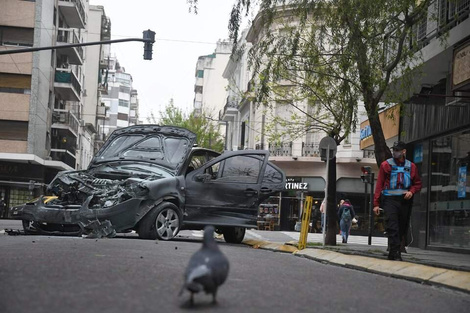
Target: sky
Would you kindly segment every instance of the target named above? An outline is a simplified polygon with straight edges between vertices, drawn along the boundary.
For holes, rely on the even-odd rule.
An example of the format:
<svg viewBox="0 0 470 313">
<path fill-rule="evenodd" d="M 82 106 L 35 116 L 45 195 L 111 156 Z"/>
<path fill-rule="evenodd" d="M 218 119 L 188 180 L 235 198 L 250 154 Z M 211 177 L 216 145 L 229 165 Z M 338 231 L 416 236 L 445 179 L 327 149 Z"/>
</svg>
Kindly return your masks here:
<svg viewBox="0 0 470 313">
<path fill-rule="evenodd" d="M 111 20 L 111 39 L 142 38 L 142 31 L 149 29 L 155 32 L 156 41 L 153 45 L 153 60 L 143 60 L 143 42 L 116 43 L 111 45 L 111 53 L 117 57 L 121 66 L 133 77 L 133 88 L 137 89 L 140 108 L 140 119 L 147 124 L 147 118 L 151 112 L 158 116 L 159 112 L 164 110 L 165 106 L 173 99 L 176 106 L 188 112 L 192 109 L 194 97 L 195 67 L 199 56 L 210 54 L 214 52 L 218 40 L 229 39 L 228 24 L 234 0 L 199 0 L 198 15 L 189 12 L 189 5 L 186 0 L 89 0 L 90 5 L 103 5 L 106 14 Z"/>
</svg>

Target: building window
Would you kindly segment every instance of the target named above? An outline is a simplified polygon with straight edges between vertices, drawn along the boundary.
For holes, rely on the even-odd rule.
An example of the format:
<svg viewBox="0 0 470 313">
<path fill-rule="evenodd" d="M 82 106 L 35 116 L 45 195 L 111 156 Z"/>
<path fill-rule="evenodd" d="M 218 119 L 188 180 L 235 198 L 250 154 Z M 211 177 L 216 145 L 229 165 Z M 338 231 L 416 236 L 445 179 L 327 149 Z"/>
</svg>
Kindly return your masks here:
<svg viewBox="0 0 470 313">
<path fill-rule="evenodd" d="M 131 88 L 127 86 L 120 85 L 119 88 L 119 92 L 130 94 L 130 92 Z"/>
<path fill-rule="evenodd" d="M 16 121 L 0 120 L 0 139 L 7 140 L 27 141 L 28 133 L 28 122 L 20 121 Z"/>
<path fill-rule="evenodd" d="M 33 45 L 33 41 L 34 29 L 28 28 L 2 26 L 1 26 L 0 27 L 0 44 L 3 45 L 25 46 L 32 47 Z"/>
<path fill-rule="evenodd" d="M 440 246 L 466 249 L 470 250 L 470 210 L 470 194 L 469 190 L 470 170 L 470 130 L 464 132 L 438 138 L 431 141 L 430 171 L 431 175 L 430 188 L 429 219 L 429 244 L 433 246 Z"/>
<path fill-rule="evenodd" d="M 197 85 L 195 87 L 195 93 L 197 93 L 202 94 L 203 92 L 203 86 Z"/>
<path fill-rule="evenodd" d="M 196 76 L 199 78 L 203 78 L 204 76 L 204 70 L 197 70 Z"/>
<path fill-rule="evenodd" d="M 124 121 L 128 121 L 128 114 L 120 113 L 118 113 L 117 119 L 120 120 Z"/>
<path fill-rule="evenodd" d="M 121 99 L 119 99 L 119 106 L 123 107 L 127 107 L 125 108 L 129 107 L 129 101 Z"/>
<path fill-rule="evenodd" d="M 6 73 L 0 73 L 0 92 L 12 93 L 31 94 L 31 76 L 29 75 L 12 74 Z"/>
<path fill-rule="evenodd" d="M 20 189 L 12 188 L 10 191 L 9 199 L 9 203 L 10 207 L 23 204 L 31 200 L 32 196 L 31 197 L 31 192 L 27 189 Z"/>
</svg>

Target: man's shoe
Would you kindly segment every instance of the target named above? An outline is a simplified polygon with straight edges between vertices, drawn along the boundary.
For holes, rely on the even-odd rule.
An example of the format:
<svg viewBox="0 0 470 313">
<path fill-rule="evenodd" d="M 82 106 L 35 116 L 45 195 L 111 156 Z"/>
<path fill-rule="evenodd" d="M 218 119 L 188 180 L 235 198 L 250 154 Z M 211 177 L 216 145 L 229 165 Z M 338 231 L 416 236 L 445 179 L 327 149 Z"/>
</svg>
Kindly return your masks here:
<svg viewBox="0 0 470 313">
<path fill-rule="evenodd" d="M 346 243 L 346 241 L 343 237 L 342 242 L 342 243 Z"/>
<path fill-rule="evenodd" d="M 401 255 L 402 254 L 398 251 L 391 252 L 393 251 L 391 251 L 388 256 L 388 260 L 394 260 L 403 261 Z"/>
</svg>

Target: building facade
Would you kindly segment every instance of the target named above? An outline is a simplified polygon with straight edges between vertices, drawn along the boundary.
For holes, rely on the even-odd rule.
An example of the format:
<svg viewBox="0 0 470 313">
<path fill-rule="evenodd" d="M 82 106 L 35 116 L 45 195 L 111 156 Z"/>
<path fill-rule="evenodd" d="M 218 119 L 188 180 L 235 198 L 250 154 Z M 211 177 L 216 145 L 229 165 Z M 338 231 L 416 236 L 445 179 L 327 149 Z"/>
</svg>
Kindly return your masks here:
<svg viewBox="0 0 470 313">
<path fill-rule="evenodd" d="M 195 76 L 195 85 L 194 90 L 195 94 L 194 103 L 194 112 L 201 115 L 204 111 L 205 116 L 214 120 L 218 120 L 218 113 L 228 101 L 226 97 L 226 91 L 227 81 L 222 75 L 230 57 L 232 46 L 228 41 L 218 41 L 214 53 L 199 57 L 196 65 Z"/>
<path fill-rule="evenodd" d="M 106 111 L 105 116 L 106 116 L 100 132 L 106 137 L 117 128 L 126 127 L 137 121 L 138 107 L 137 90 L 132 88 L 132 75 L 126 72 L 124 67 L 121 66 L 117 58 L 114 56 L 108 58 L 108 67 L 104 75 L 103 81 L 105 81 L 107 89 L 105 93 L 102 94 L 102 103 Z"/>
<path fill-rule="evenodd" d="M 92 153 L 95 127 L 92 116 L 90 121 L 84 118 L 88 116 L 86 99 L 88 94 L 98 96 L 95 90 L 99 85 L 95 83 L 86 86 L 85 71 L 86 62 L 99 62 L 100 58 L 92 50 L 85 51 L 84 47 L 66 47 L 32 52 L 0 55 L 0 195 L 5 198 L 8 207 L 26 202 L 34 196 L 42 193 L 46 184 L 60 171 L 86 167 Z M 93 30 L 88 31 L 89 21 L 95 21 L 94 17 L 89 20 L 88 0 L 50 0 L 34 1 L 0 0 L 0 50 L 12 50 L 30 47 L 52 47 L 85 42 L 92 33 L 101 33 L 103 28 L 92 26 Z M 94 78 L 98 76 L 98 72 L 90 68 Z M 96 100 L 88 106 L 96 106 Z M 102 10 L 99 19 L 105 14 Z"/>
<path fill-rule="evenodd" d="M 416 26 L 415 33 L 422 61 L 421 72 L 413 79 L 412 96 L 406 99 L 399 120 L 399 128 L 395 136 L 407 143 L 407 158 L 416 163 L 422 178 L 423 187 L 420 194 L 415 195 L 411 219 L 411 230 L 408 238 L 412 245 L 425 249 L 449 250 L 456 252 L 470 253 L 470 172 L 469 168 L 470 156 L 470 6 L 470 1 L 443 1 L 431 1 L 427 17 Z M 383 131 L 388 131 L 392 141 L 395 131 L 388 127 Z M 367 133 L 367 123 L 361 126 L 363 133 Z M 365 135 L 361 144 L 369 140 Z"/>
<path fill-rule="evenodd" d="M 326 179 L 327 174 L 326 163 L 320 159 L 320 141 L 327 135 L 319 131 L 311 131 L 294 138 L 285 135 L 281 140 L 270 138 L 268 132 L 268 127 L 276 127 L 278 131 L 282 132 L 281 125 L 271 125 L 275 116 L 289 118 L 293 113 L 293 106 L 286 105 L 286 101 L 272 101 L 267 105 L 256 102 L 253 87 L 257 84 L 248 66 L 248 51 L 252 45 L 256 45 L 262 31 L 256 28 L 256 18 L 251 29 L 243 31 L 238 44 L 246 47 L 244 53 L 230 59 L 223 74 L 229 83 L 227 90 L 227 102 L 220 111 L 219 118 L 227 122 L 228 128 L 226 139 L 231 150 L 246 149 L 261 149 L 270 151 L 270 160 L 285 171 L 287 178 L 286 190 L 260 207 L 260 219 L 267 214 L 276 216 L 276 229 L 293 231 L 299 225 L 303 204 L 306 196 L 312 196 L 314 200 L 313 222 L 314 226 L 312 231 L 319 231 L 319 207 L 325 195 Z M 365 165 L 377 168 L 373 157 L 364 154 L 359 145 L 360 132 L 353 133 L 337 147 L 336 161 L 337 165 L 337 200 L 348 198 L 353 204 L 361 222 L 352 232 L 366 234 L 368 228 L 369 212 L 366 200 L 365 184 L 360 180 L 361 166 Z M 302 102 L 295 105 L 305 111 L 310 109 L 307 103 Z M 358 115 L 365 116 L 363 105 L 359 104 Z M 359 131 L 359 120 L 357 127 Z"/>
</svg>

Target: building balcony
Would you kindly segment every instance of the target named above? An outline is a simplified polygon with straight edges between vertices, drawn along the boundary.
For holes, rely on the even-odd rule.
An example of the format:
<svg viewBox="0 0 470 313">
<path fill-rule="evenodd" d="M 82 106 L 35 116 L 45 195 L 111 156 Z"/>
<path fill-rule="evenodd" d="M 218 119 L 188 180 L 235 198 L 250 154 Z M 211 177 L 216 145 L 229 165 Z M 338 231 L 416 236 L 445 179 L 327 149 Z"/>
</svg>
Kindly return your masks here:
<svg viewBox="0 0 470 313">
<path fill-rule="evenodd" d="M 292 156 L 292 142 L 280 142 L 278 143 L 270 143 L 268 144 L 270 155 L 271 156 L 275 157 L 276 156 Z"/>
<path fill-rule="evenodd" d="M 59 109 L 54 109 L 52 119 L 52 128 L 60 130 L 68 130 L 73 136 L 78 137 L 79 123 L 79 121 L 77 117 L 71 112 L 67 110 Z"/>
<path fill-rule="evenodd" d="M 60 161 L 66 164 L 75 169 L 76 165 L 76 156 L 70 151 L 66 149 L 61 149 L 51 148 L 51 156 L 52 160 L 59 161 Z"/>
<path fill-rule="evenodd" d="M 106 106 L 102 105 L 101 106 L 97 106 L 96 118 L 99 119 L 105 119 L 106 117 Z"/>
<path fill-rule="evenodd" d="M 227 120 L 227 118 L 236 116 L 238 113 L 238 101 L 231 99 L 228 97 L 225 104 L 223 109 L 219 112 L 219 119 L 222 120 Z"/>
<path fill-rule="evenodd" d="M 105 16 L 106 15 L 102 15 L 101 20 L 101 33 L 100 40 L 102 41 L 111 40 L 111 22 L 110 18 Z"/>
<path fill-rule="evenodd" d="M 72 28 L 77 28 L 81 29 L 85 28 L 87 21 L 87 17 L 85 13 L 83 2 L 82 0 L 59 0 L 58 5 L 60 13 L 64 16 L 68 26 Z"/>
<path fill-rule="evenodd" d="M 66 55 L 70 64 L 74 64 L 81 65 L 83 64 L 83 47 L 69 47 L 65 48 L 57 49 L 57 53 L 60 55 Z M 79 37 L 74 29 L 59 28 L 57 38 L 57 46 L 68 44 L 76 44 L 80 43 Z"/>
<path fill-rule="evenodd" d="M 81 97 L 81 86 L 74 72 L 69 68 L 64 69 L 58 68 L 55 73 L 54 86 L 55 92 L 60 96 L 62 100 L 73 101 L 80 101 Z"/>
</svg>

